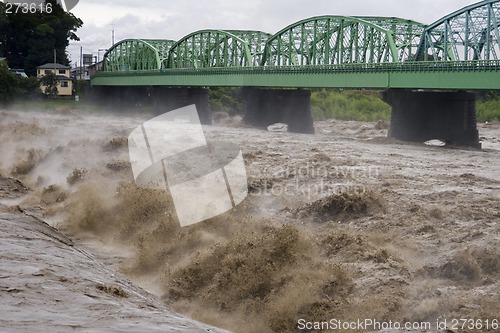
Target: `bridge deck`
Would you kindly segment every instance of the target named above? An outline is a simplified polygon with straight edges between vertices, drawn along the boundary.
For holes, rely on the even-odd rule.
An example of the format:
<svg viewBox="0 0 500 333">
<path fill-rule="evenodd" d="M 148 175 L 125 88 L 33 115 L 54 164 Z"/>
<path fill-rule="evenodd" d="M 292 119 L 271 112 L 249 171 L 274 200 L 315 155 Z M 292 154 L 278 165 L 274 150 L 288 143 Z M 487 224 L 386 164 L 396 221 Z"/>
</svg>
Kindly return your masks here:
<svg viewBox="0 0 500 333">
<path fill-rule="evenodd" d="M 184 86 L 195 87 L 218 86 L 241 86 L 295 88 L 360 88 L 375 89 L 398 88 L 433 89 L 463 89 L 467 90 L 500 89 L 500 59 L 492 61 L 427 62 L 362 64 L 315 66 L 259 67 L 237 68 L 176 69 L 149 71 L 128 71 L 100 72 L 92 78 L 92 85 L 131 86 Z"/>
</svg>

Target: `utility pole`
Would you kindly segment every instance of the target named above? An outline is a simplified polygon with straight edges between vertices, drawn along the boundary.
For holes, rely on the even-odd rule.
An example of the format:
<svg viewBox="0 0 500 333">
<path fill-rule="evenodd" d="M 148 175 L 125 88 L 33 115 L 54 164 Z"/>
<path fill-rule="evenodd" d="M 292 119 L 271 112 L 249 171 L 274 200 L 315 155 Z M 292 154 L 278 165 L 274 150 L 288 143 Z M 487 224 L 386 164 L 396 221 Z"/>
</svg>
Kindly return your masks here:
<svg viewBox="0 0 500 333">
<path fill-rule="evenodd" d="M 57 75 L 56 65 L 57 63 L 56 49 L 54 47 L 53 53 L 54 51 L 54 74 Z"/>
<path fill-rule="evenodd" d="M 80 50 L 80 80 L 82 80 L 83 63 L 83 48 L 81 45 Z"/>
</svg>

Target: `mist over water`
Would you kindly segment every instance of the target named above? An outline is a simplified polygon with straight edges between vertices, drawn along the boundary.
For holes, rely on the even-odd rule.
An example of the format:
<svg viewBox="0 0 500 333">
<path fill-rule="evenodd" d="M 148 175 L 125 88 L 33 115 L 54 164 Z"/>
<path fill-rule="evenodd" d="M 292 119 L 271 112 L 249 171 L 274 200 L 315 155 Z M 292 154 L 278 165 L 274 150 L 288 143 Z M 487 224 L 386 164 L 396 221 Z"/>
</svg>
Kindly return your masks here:
<svg viewBox="0 0 500 333">
<path fill-rule="evenodd" d="M 316 136 L 268 132 L 236 125 L 204 127 L 207 139 L 236 143 L 242 148 L 249 177 L 249 196 L 234 210 L 199 224 L 181 228 L 176 218 L 172 201 L 164 191 L 140 188 L 135 185 L 128 157 L 127 137 L 134 128 L 150 119 L 151 115 L 87 114 L 77 111 L 59 110 L 50 112 L 2 111 L 0 119 L 0 176 L 18 179 L 31 190 L 15 203 L 34 212 L 75 239 L 93 243 L 97 251 L 102 246 L 119 257 L 116 263 L 119 270 L 178 310 L 202 321 L 238 332 L 295 332 L 299 318 L 311 321 L 372 319 L 399 321 L 428 321 L 455 316 L 490 318 L 500 314 L 499 298 L 500 256 L 498 233 L 500 229 L 498 162 L 500 126 L 482 129 L 491 142 L 487 151 L 449 150 L 397 143 L 384 139 L 386 132 L 369 123 L 327 121 L 318 123 Z"/>
</svg>

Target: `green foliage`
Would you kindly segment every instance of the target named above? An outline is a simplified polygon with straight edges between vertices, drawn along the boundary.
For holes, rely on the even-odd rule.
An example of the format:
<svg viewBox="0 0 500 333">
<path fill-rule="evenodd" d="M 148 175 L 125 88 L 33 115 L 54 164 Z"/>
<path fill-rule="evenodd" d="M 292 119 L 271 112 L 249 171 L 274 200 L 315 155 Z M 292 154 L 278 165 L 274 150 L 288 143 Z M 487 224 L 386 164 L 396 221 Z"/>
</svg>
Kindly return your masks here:
<svg viewBox="0 0 500 333">
<path fill-rule="evenodd" d="M 484 100 L 478 100 L 476 105 L 477 115 L 477 121 L 482 122 L 500 121 L 500 96 L 498 96 L 493 98 Z"/>
<path fill-rule="evenodd" d="M 5 9 L 5 4 L 0 3 L 0 54 L 6 57 L 11 68 L 24 68 L 26 73 L 30 76 L 35 75 L 37 66 L 54 61 L 53 56 L 53 50 L 56 49 L 57 61 L 65 65 L 69 65 L 69 60 L 66 53 L 66 48 L 69 44 L 69 40 L 79 40 L 75 32 L 78 28 L 82 26 L 83 22 L 72 14 L 67 12 L 54 0 L 45 1 L 52 4 L 52 13 L 43 12 L 29 13 L 24 14 L 20 11 L 6 14 Z"/>
<path fill-rule="evenodd" d="M 49 72 L 40 78 L 40 82 L 44 87 L 44 93 L 48 96 L 52 98 L 55 98 L 58 94 L 58 90 L 57 85 L 58 87 L 58 82 L 56 74 L 52 72 Z"/>
<path fill-rule="evenodd" d="M 13 103 L 13 109 L 20 110 L 34 110 L 46 112 L 51 112 L 59 110 L 76 110 L 88 112 L 90 113 L 96 111 L 106 111 L 105 107 L 100 109 L 101 106 L 95 104 L 85 103 L 76 103 L 72 96 L 59 96 L 56 98 L 24 99 L 16 99 Z M 39 96 L 43 96 L 41 92 L 38 87 L 38 92 Z"/>
<path fill-rule="evenodd" d="M 390 106 L 381 100 L 379 96 L 379 92 L 373 91 L 343 91 L 322 89 L 313 91 L 311 98 L 312 113 L 315 120 L 324 120 L 333 118 L 337 119 L 346 120 L 366 121 L 389 120 L 391 110 Z"/>
<path fill-rule="evenodd" d="M 485 102 L 494 99 L 500 98 L 500 91 L 498 90 L 487 90 L 485 91 L 481 91 L 477 93 L 477 95 L 478 101 L 483 102 Z"/>
<path fill-rule="evenodd" d="M 89 95 L 90 94 L 92 89 L 91 84 L 89 80 L 77 80 L 75 83 L 75 95 L 79 95 L 80 97 Z"/>
<path fill-rule="evenodd" d="M 232 116 L 238 114 L 243 114 L 245 109 L 245 102 L 241 97 L 239 93 L 239 88 L 225 87 L 211 87 L 210 90 L 209 97 L 210 107 L 213 112 L 226 112 Z"/>
<path fill-rule="evenodd" d="M 322 89 L 313 91 L 311 98 L 313 116 L 315 120 L 324 120 L 334 118 L 334 119 L 364 121 L 390 120 L 391 107 L 379 98 L 379 92 L 375 91 L 350 91 L 328 90 Z M 478 98 L 476 107 L 477 111 L 477 118 L 478 122 L 495 121 L 500 121 L 500 91 L 484 91 L 478 93 Z"/>
<path fill-rule="evenodd" d="M 14 97 L 17 90 L 18 84 L 18 80 L 15 74 L 10 72 L 5 61 L 0 61 L 0 104 L 6 104 L 12 101 Z"/>
<path fill-rule="evenodd" d="M 37 96 L 39 96 L 41 92 L 40 89 L 40 85 L 39 80 L 35 77 L 22 78 L 18 77 L 19 86 L 18 93 L 18 97 L 23 98 L 29 98 Z"/>
</svg>

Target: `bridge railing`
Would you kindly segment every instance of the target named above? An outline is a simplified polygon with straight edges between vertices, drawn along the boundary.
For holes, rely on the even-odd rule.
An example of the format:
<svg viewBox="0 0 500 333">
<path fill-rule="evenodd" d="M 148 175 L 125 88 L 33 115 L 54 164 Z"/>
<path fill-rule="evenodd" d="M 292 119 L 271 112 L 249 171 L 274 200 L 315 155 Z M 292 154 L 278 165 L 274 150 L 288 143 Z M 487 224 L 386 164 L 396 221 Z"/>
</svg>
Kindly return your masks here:
<svg viewBox="0 0 500 333">
<path fill-rule="evenodd" d="M 358 63 L 335 65 L 313 65 L 291 66 L 273 66 L 243 67 L 239 68 L 221 67 L 203 68 L 195 69 L 191 68 L 165 69 L 153 71 L 143 71 L 135 70 L 112 72 L 100 72 L 96 74 L 97 76 L 146 75 L 231 75 L 287 74 L 324 74 L 347 73 L 380 72 L 380 73 L 393 72 L 460 72 L 483 71 L 500 71 L 500 60 L 472 60 L 468 61 L 425 61 L 394 63 L 374 63 L 370 64 Z"/>
</svg>

